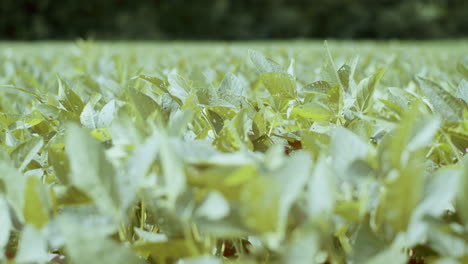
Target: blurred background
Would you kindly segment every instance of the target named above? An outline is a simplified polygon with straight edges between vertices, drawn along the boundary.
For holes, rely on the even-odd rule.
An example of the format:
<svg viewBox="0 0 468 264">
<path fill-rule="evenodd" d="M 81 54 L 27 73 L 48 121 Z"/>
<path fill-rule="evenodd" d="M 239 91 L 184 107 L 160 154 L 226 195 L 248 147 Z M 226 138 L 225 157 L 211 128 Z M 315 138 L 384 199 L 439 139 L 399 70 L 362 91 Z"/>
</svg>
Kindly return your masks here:
<svg viewBox="0 0 468 264">
<path fill-rule="evenodd" d="M 89 38 L 107 40 L 238 40 L 328 38 L 345 39 L 436 39 L 468 37 L 468 0 L 249 0 L 80 0 L 0 0 L 0 40 L 41 40 Z"/>
</svg>

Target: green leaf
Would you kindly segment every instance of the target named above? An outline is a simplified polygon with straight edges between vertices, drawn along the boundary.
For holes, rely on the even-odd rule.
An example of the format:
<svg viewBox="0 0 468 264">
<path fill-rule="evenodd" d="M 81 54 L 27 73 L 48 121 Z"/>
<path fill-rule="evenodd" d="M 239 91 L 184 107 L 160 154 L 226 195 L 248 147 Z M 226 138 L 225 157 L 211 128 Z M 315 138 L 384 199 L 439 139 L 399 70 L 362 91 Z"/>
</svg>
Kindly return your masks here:
<svg viewBox="0 0 468 264">
<path fill-rule="evenodd" d="M 168 77 L 168 81 L 170 85 L 168 88 L 169 93 L 179 99 L 181 102 L 185 102 L 189 95 L 191 90 L 190 86 L 185 79 L 180 76 L 179 74 L 175 73 L 171 73 Z"/>
<path fill-rule="evenodd" d="M 85 106 L 85 105 L 80 96 L 77 95 L 69 86 L 66 82 L 59 78 L 58 80 L 59 88 L 58 99 L 61 104 L 69 111 L 74 113 L 79 116 Z"/>
<path fill-rule="evenodd" d="M 319 103 L 313 102 L 309 103 L 308 103 L 294 107 L 292 111 L 292 116 L 294 117 L 305 118 L 310 120 L 311 121 L 326 121 L 333 117 L 333 114 L 330 109 L 324 105 Z"/>
<path fill-rule="evenodd" d="M 26 225 L 22 233 L 18 248 L 17 256 L 15 257 L 15 261 L 21 263 L 43 263 L 49 260 L 48 251 L 47 239 L 42 231 L 30 225 Z"/>
<path fill-rule="evenodd" d="M 1 191 L 5 193 L 5 197 L 7 201 L 12 208 L 14 212 L 16 217 L 21 221 L 23 221 L 24 191 L 25 193 L 25 177 L 15 168 L 7 162 L 3 160 L 0 160 L 0 171 L 3 173 L 0 173 L 0 181 Z"/>
<path fill-rule="evenodd" d="M 218 90 L 218 96 L 219 100 L 221 100 L 220 104 L 226 104 L 234 106 L 236 108 L 241 108 L 244 102 L 243 98 L 246 94 L 245 88 L 239 79 L 235 75 L 231 74 L 227 74 L 224 78 Z"/>
<path fill-rule="evenodd" d="M 115 214 L 119 204 L 119 194 L 115 171 L 113 166 L 107 159 L 103 147 L 90 136 L 89 133 L 75 124 L 68 124 L 65 142 L 65 147 L 71 170 L 70 177 L 70 182 L 75 186 L 89 195 L 103 212 Z"/>
<path fill-rule="evenodd" d="M 160 141 L 159 137 L 157 135 L 153 135 L 147 139 L 140 145 L 136 149 L 129 158 L 124 170 L 122 170 L 118 175 L 119 190 L 121 198 L 122 208 L 128 208 L 135 199 L 138 188 L 140 187 L 148 171 L 155 160 L 159 151 Z"/>
<path fill-rule="evenodd" d="M 177 239 L 173 239 L 165 242 L 141 242 L 133 244 L 133 249 L 141 256 L 145 258 L 149 256 L 157 261 L 157 263 L 167 263 L 168 260 L 173 259 L 179 259 L 194 256 L 200 255 L 196 246 L 192 240 Z M 117 262 L 120 263 L 134 263 L 132 262 Z M 114 263 L 112 262 L 105 262 L 108 263 Z"/>
<path fill-rule="evenodd" d="M 336 198 L 335 182 L 336 180 L 332 171 L 329 164 L 323 156 L 320 156 L 315 166 L 314 170 L 313 175 L 310 179 L 308 185 L 307 201 L 308 209 L 308 213 L 310 217 L 316 221 L 326 220 L 330 217 L 333 210 L 335 204 Z"/>
<path fill-rule="evenodd" d="M 224 198 L 222 194 L 216 191 L 211 191 L 213 192 L 208 193 L 201 205 L 197 208 L 196 212 L 196 216 L 205 218 L 209 220 L 215 220 L 213 221 L 219 220 L 227 216 L 230 211 L 230 207 L 228 201 Z"/>
<path fill-rule="evenodd" d="M 5 88 L 12 89 L 17 91 L 21 91 L 22 92 L 30 95 L 36 99 L 40 102 L 43 102 L 44 99 L 38 94 L 32 91 L 23 88 L 10 85 L 0 85 L 0 87 Z"/>
<path fill-rule="evenodd" d="M 155 112 L 162 114 L 163 112 L 159 104 L 150 97 L 147 95 L 135 89 L 129 89 L 130 95 L 134 104 L 134 105 L 141 117 L 145 120 Z"/>
<path fill-rule="evenodd" d="M 282 263 L 317 263 L 316 260 L 321 248 L 320 241 L 321 241 L 318 232 L 306 230 L 305 232 L 295 232 L 291 242 L 288 245 L 284 254 L 282 258 Z"/>
<path fill-rule="evenodd" d="M 296 82 L 294 77 L 286 73 L 275 73 L 265 73 L 260 76 L 260 79 L 272 96 L 280 96 L 285 99 L 296 99 Z"/>
<path fill-rule="evenodd" d="M 311 173 L 312 162 L 312 158 L 307 152 L 299 151 L 294 154 L 283 166 L 275 170 L 273 176 L 278 182 L 280 193 L 282 194 L 280 198 L 278 212 L 278 225 L 282 237 L 285 230 L 287 221 L 287 217 L 293 204 L 300 196 Z"/>
<path fill-rule="evenodd" d="M 326 42 L 325 40 L 324 45 L 326 52 L 326 58 L 323 60 L 326 61 L 322 64 L 321 69 L 321 74 L 324 80 L 328 82 L 331 86 L 334 86 L 339 85 L 340 89 L 345 89 L 344 85 L 341 82 L 341 80 L 332 56 L 327 41 Z"/>
<path fill-rule="evenodd" d="M 19 171 L 24 171 L 24 170 L 28 164 L 32 161 L 34 157 L 42 148 L 44 144 L 43 138 L 39 137 L 34 137 L 20 145 L 11 153 L 11 157 L 17 167 L 18 167 Z"/>
<path fill-rule="evenodd" d="M 115 100 L 111 100 L 102 108 L 97 117 L 96 129 L 97 128 L 105 128 L 110 126 L 114 118 L 116 111 L 116 104 Z"/>
<path fill-rule="evenodd" d="M 25 222 L 33 226 L 38 229 L 41 229 L 49 220 L 49 211 L 47 197 L 43 186 L 39 179 L 33 176 L 29 176 L 26 181 L 24 204 L 23 213 Z"/>
<path fill-rule="evenodd" d="M 184 169 L 183 160 L 173 148 L 171 143 L 171 139 L 169 136 L 161 134 L 160 153 L 161 163 L 162 167 L 165 192 L 168 197 L 168 205 L 173 207 L 179 195 L 185 190 L 186 186 L 186 179 Z"/>
<path fill-rule="evenodd" d="M 350 66 L 346 64 L 343 64 L 338 71 L 338 74 L 340 81 L 346 91 L 349 87 L 349 84 L 352 71 L 351 73 L 351 69 L 352 70 Z"/>
<path fill-rule="evenodd" d="M 256 68 L 256 69 L 259 74 L 270 73 L 285 73 L 285 70 L 277 63 L 265 57 L 264 55 L 257 51 L 251 50 L 249 50 L 248 53 L 249 58 Z"/>
<path fill-rule="evenodd" d="M 192 121 L 194 113 L 191 109 L 184 109 L 184 110 L 176 112 L 173 117 L 169 122 L 168 126 L 168 130 L 169 134 L 175 137 L 179 137 L 182 136 L 187 128 L 188 124 Z"/>
<path fill-rule="evenodd" d="M 351 253 L 351 257 L 353 260 L 353 262 L 360 263 L 365 263 L 366 260 L 370 259 L 375 256 L 380 252 L 386 249 L 386 244 L 374 233 L 368 225 L 363 225 L 358 228 L 355 240 L 353 242 L 353 250 Z"/>
<path fill-rule="evenodd" d="M 365 112 L 369 107 L 372 100 L 373 95 L 378 83 L 383 75 L 385 71 L 386 70 L 381 70 L 366 78 L 362 80 L 361 81 L 356 88 L 356 105 L 359 110 L 363 112 Z"/>
<path fill-rule="evenodd" d="M 329 91 L 331 87 L 328 82 L 324 81 L 315 81 L 317 82 L 310 83 L 303 87 L 303 89 L 305 92 L 314 93 L 318 93 L 327 94 Z"/>
<path fill-rule="evenodd" d="M 222 262 L 219 258 L 208 256 L 198 256 L 200 257 L 196 257 L 184 258 L 179 261 L 179 264 L 221 264 Z"/>
<path fill-rule="evenodd" d="M 82 125 L 89 129 L 96 129 L 97 115 L 97 113 L 94 109 L 93 105 L 91 103 L 87 103 L 84 108 L 80 115 L 80 121 Z"/>
<path fill-rule="evenodd" d="M 456 199 L 456 204 L 457 212 L 459 212 L 461 217 L 462 218 L 466 228 L 467 226 L 468 228 L 468 203 L 465 202 L 468 201 L 468 192 L 465 191 L 468 189 L 468 155 L 465 155 L 461 163 L 460 179 L 460 183 L 458 187 Z"/>
<path fill-rule="evenodd" d="M 342 179 L 347 179 L 348 171 L 353 162 L 357 160 L 365 159 L 368 154 L 370 149 L 368 144 L 361 139 L 361 138 L 345 128 L 341 127 L 337 127 L 332 131 L 331 144 L 331 154 L 333 161 L 334 165 L 334 169 L 338 176 Z"/>
<path fill-rule="evenodd" d="M 378 254 L 364 262 L 366 264 L 387 264 L 391 259 L 392 264 L 406 264 L 408 260 L 408 258 L 407 253 L 403 250 L 401 245 L 398 240 L 394 240 L 393 244 L 385 249 L 379 252 Z"/>
<path fill-rule="evenodd" d="M 463 111 L 466 107 L 462 102 L 457 99 L 452 95 L 441 87 L 441 86 L 434 82 L 424 78 L 418 77 L 417 79 L 422 89 L 426 95 L 429 101 L 433 107 L 434 112 L 440 114 L 446 121 L 451 122 L 455 122 L 461 120 L 463 115 Z"/>
<path fill-rule="evenodd" d="M 0 195 L 0 223 L 2 223 L 2 228 L 0 228 L 0 250 L 4 251 L 3 250 L 4 248 L 7 244 L 9 240 L 10 236 L 10 232 L 12 228 L 12 225 L 9 207 L 7 202 L 3 196 L 4 195 Z"/>
<path fill-rule="evenodd" d="M 138 75 L 138 78 L 142 79 L 149 82 L 153 84 L 163 92 L 165 93 L 169 93 L 167 89 L 167 87 L 169 84 L 165 81 L 159 78 L 158 77 L 141 74 L 142 75 Z"/>
<path fill-rule="evenodd" d="M 103 235 L 98 232 L 93 232 L 93 230 L 88 229 L 84 226 L 73 224 L 65 224 L 63 220 L 61 224 L 61 229 L 64 234 L 65 243 L 65 247 L 67 254 L 74 263 L 87 263 L 92 264 L 113 263 L 118 264 L 139 263 L 140 261 L 129 248 L 119 244 L 115 241 L 103 236 Z"/>
<path fill-rule="evenodd" d="M 462 99 L 467 105 L 468 103 L 468 81 L 466 81 L 465 79 L 461 81 L 459 85 L 456 93 L 456 97 Z"/>
</svg>

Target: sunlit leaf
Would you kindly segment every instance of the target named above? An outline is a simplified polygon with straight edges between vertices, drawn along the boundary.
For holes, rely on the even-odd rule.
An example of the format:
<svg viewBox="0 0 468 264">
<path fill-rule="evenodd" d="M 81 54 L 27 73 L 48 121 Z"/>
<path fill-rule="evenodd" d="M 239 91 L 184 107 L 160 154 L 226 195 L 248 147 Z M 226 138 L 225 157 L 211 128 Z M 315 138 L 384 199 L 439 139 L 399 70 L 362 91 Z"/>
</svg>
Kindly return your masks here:
<svg viewBox="0 0 468 264">
<path fill-rule="evenodd" d="M 30 224 L 38 229 L 42 228 L 49 220 L 49 212 L 47 196 L 44 187 L 41 183 L 39 179 L 35 177 L 28 177 L 26 181 L 25 193 L 23 213 L 24 217 L 26 223 Z"/>
<path fill-rule="evenodd" d="M 264 55 L 257 51 L 253 50 L 248 50 L 248 55 L 251 61 L 254 65 L 259 73 L 261 74 L 266 73 L 281 72 L 285 72 L 280 65 L 270 59 L 266 58 Z"/>
<path fill-rule="evenodd" d="M 438 84 L 434 82 L 424 78 L 418 76 L 418 80 L 421 86 L 429 101 L 434 108 L 434 112 L 439 113 L 446 121 L 453 122 L 460 120 L 463 114 L 463 110 L 467 106 L 462 104 L 463 103 L 455 98 L 455 97 L 445 90 Z"/>
<path fill-rule="evenodd" d="M 106 158 L 103 147 L 90 136 L 86 131 L 74 124 L 70 124 L 67 128 L 67 132 L 65 144 L 66 151 L 70 166 L 71 171 L 70 176 L 70 182 L 77 187 L 91 196 L 102 211 L 113 212 L 118 207 L 119 197 L 118 186 L 116 182 L 115 171 L 112 165 Z"/>
<path fill-rule="evenodd" d="M 382 77 L 385 71 L 386 70 L 381 70 L 376 73 L 360 81 L 356 88 L 356 105 L 360 111 L 365 111 L 369 108 L 370 104 L 372 101 L 373 95 L 377 85 Z"/>
<path fill-rule="evenodd" d="M 22 234 L 18 248 L 17 256 L 15 258 L 16 261 L 20 263 L 29 263 L 34 262 L 39 263 L 43 263 L 49 260 L 48 251 L 47 239 L 42 231 L 30 225 L 26 225 Z"/>
<path fill-rule="evenodd" d="M 2 251 L 7 244 L 9 240 L 10 236 L 10 232 L 12 228 L 12 223 L 11 223 L 9 207 L 6 200 L 5 200 L 3 196 L 0 196 L 0 222 L 2 223 L 2 227 L 0 230 L 0 248 Z"/>
</svg>

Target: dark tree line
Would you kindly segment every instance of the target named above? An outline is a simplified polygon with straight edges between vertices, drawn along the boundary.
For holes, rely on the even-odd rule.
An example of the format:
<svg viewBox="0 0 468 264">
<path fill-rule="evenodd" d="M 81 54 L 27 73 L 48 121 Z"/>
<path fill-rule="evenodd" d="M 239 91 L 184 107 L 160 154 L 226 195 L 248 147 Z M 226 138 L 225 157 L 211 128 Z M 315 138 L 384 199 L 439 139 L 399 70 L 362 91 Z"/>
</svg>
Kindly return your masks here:
<svg viewBox="0 0 468 264">
<path fill-rule="evenodd" d="M 447 38 L 468 37 L 468 1 L 464 0 L 231 0 L 82 0 L 0 0 L 0 38 L 25 40 L 90 38 L 103 39 L 200 39 L 211 40 L 307 38 L 323 38 L 386 39 L 393 38 L 416 39 Z"/>
</svg>

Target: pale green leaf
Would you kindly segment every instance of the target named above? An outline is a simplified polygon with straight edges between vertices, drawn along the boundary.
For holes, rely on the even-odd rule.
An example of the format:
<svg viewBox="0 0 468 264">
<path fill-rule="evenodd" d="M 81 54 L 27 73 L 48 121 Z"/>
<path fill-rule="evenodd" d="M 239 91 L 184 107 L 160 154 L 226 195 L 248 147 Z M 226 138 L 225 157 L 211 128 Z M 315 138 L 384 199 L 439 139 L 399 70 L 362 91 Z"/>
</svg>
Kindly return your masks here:
<svg viewBox="0 0 468 264">
<path fill-rule="evenodd" d="M 194 114 L 192 109 L 184 109 L 180 111 L 177 111 L 169 122 L 168 126 L 168 130 L 169 134 L 175 137 L 177 137 L 182 136 L 185 132 L 189 123 L 192 121 Z"/>
<path fill-rule="evenodd" d="M 331 153 L 334 166 L 334 170 L 341 179 L 347 179 L 348 175 L 347 173 L 351 166 L 354 161 L 358 160 L 365 159 L 368 154 L 370 149 L 368 144 L 359 137 L 352 132 L 345 128 L 341 127 L 337 127 L 332 131 L 331 144 Z"/>
<path fill-rule="evenodd" d="M 433 111 L 439 114 L 447 121 L 452 122 L 460 121 L 463 115 L 463 111 L 466 107 L 463 103 L 456 98 L 438 84 L 434 82 L 424 78 L 418 76 L 418 80 L 420 84 L 422 89 L 426 95 L 429 101 L 433 107 Z"/>
<path fill-rule="evenodd" d="M 97 116 L 96 128 L 105 128 L 110 126 L 114 118 L 116 111 L 116 104 L 115 100 L 111 100 L 105 105 L 103 107 L 99 113 L 98 118 Z"/>
<path fill-rule="evenodd" d="M 235 75 L 231 74 L 227 74 L 224 78 L 218 90 L 218 98 L 224 103 L 226 103 L 238 108 L 242 107 L 243 102 L 243 98 L 246 94 L 245 88 L 239 79 Z"/>
<path fill-rule="evenodd" d="M 468 192 L 465 190 L 468 190 L 468 155 L 465 155 L 461 163 L 462 167 L 460 173 L 460 183 L 458 187 L 456 200 L 456 204 L 457 212 L 459 212 L 464 222 L 465 226 L 468 226 L 468 203 L 465 202 L 468 201 Z"/>
<path fill-rule="evenodd" d="M 83 126 L 89 129 L 96 129 L 96 124 L 98 116 L 96 111 L 95 111 L 93 106 L 91 103 L 87 103 L 83 109 L 83 110 L 80 115 L 80 121 Z"/>
<path fill-rule="evenodd" d="M 303 87 L 303 90 L 306 92 L 319 93 L 327 94 L 331 87 L 328 82 L 324 81 L 315 81 L 317 82 L 310 83 Z"/>
<path fill-rule="evenodd" d="M 216 191 L 211 191 L 205 198 L 201 205 L 197 208 L 196 212 L 196 216 L 205 218 L 211 220 L 219 220 L 227 216 L 230 211 L 230 207 L 228 201 L 224 198 L 222 194 Z"/>
<path fill-rule="evenodd" d="M 292 99 L 296 98 L 296 83 L 294 77 L 286 73 L 282 73 L 274 72 L 275 73 L 268 72 L 270 73 L 265 73 L 260 76 L 260 78 L 265 86 L 267 88 L 271 95 L 276 96 L 280 96 L 284 99 Z"/>
<path fill-rule="evenodd" d="M 308 103 L 294 107 L 292 111 L 292 116 L 294 117 L 305 118 L 310 120 L 311 121 L 326 121 L 333 117 L 333 114 L 331 110 L 326 106 L 322 104 L 314 102 L 310 102 L 312 103 Z"/>
<path fill-rule="evenodd" d="M 62 232 L 64 233 L 65 241 L 65 250 L 73 263 L 86 263 L 93 264 L 112 263 L 117 264 L 140 263 L 139 259 L 137 257 L 129 248 L 99 234 L 88 229 L 83 226 L 71 224 L 64 224 L 62 221 Z"/>
<path fill-rule="evenodd" d="M 385 71 L 386 70 L 381 70 L 368 77 L 364 79 L 357 85 L 356 90 L 356 105 L 359 110 L 363 112 L 364 112 L 369 108 L 370 104 L 372 101 L 373 96 L 377 86 Z"/>
<path fill-rule="evenodd" d="M 166 135 L 161 135 L 160 152 L 160 156 L 163 173 L 163 176 L 165 191 L 168 197 L 168 203 L 171 207 L 174 205 L 178 196 L 185 190 L 186 186 L 186 182 L 185 173 L 183 167 L 183 160 L 173 148 L 171 142 L 171 138 Z"/>
<path fill-rule="evenodd" d="M 85 105 L 80 96 L 75 93 L 69 86 L 67 82 L 61 79 L 58 79 L 59 88 L 58 99 L 61 104 L 69 111 L 75 113 L 76 115 L 80 115 Z"/>
<path fill-rule="evenodd" d="M 467 104 L 468 104 L 468 81 L 466 81 L 465 79 L 461 81 L 457 89 L 456 96 L 457 97 L 461 99 Z"/>
<path fill-rule="evenodd" d="M 24 194 L 25 190 L 25 177 L 15 168 L 6 161 L 0 160 L 0 171 L 3 173 L 0 173 L 0 183 L 2 187 L 1 191 L 2 190 L 5 194 L 5 198 L 12 208 L 15 215 L 21 222 L 23 219 Z"/>
<path fill-rule="evenodd" d="M 9 240 L 10 236 L 10 232 L 12 228 L 12 225 L 9 206 L 3 195 L 0 195 L 0 223 L 2 223 L 2 227 L 0 229 L 0 250 L 4 251 L 3 250 L 4 248 L 7 244 Z"/>
<path fill-rule="evenodd" d="M 333 172 L 330 167 L 330 165 L 323 156 L 319 158 L 314 169 L 313 174 L 308 183 L 307 203 L 309 216 L 316 221 L 319 220 L 325 220 L 330 217 L 333 210 L 336 199 L 336 180 Z M 326 219 L 319 219 L 324 217 Z"/>
<path fill-rule="evenodd" d="M 290 159 L 286 161 L 282 167 L 277 169 L 273 174 L 274 178 L 278 181 L 279 189 L 282 195 L 279 202 L 278 221 L 279 231 L 283 232 L 287 221 L 287 217 L 292 205 L 299 197 L 311 173 L 312 163 L 312 158 L 308 152 L 300 151 L 294 154 Z"/>
<path fill-rule="evenodd" d="M 222 262 L 219 258 L 208 256 L 201 256 L 197 257 L 185 258 L 178 261 L 177 264 L 221 264 Z"/>
<path fill-rule="evenodd" d="M 34 137 L 32 138 L 26 142 L 20 145 L 11 153 L 11 157 L 17 167 L 18 167 L 19 171 L 24 171 L 24 170 L 28 164 L 32 161 L 36 154 L 40 151 L 44 144 L 43 138 L 39 137 Z"/>
<path fill-rule="evenodd" d="M 21 235 L 20 242 L 19 242 L 17 255 L 14 260 L 21 263 L 46 263 L 49 259 L 48 254 L 48 250 L 47 239 L 42 231 L 30 225 L 26 225 Z"/>
<path fill-rule="evenodd" d="M 70 176 L 70 180 L 72 184 L 92 197 L 101 210 L 108 212 L 115 213 L 119 200 L 118 186 L 116 182 L 116 178 L 115 171 L 112 164 L 107 159 L 103 147 L 90 136 L 88 132 L 74 124 L 67 125 L 67 132 L 65 142 L 65 147 L 71 170 Z"/>
<path fill-rule="evenodd" d="M 38 178 L 34 177 L 28 177 L 26 181 L 24 204 L 23 213 L 25 222 L 33 226 L 38 229 L 41 229 L 49 220 L 49 209 L 48 202 L 44 187 Z"/>
<path fill-rule="evenodd" d="M 160 105 L 157 104 L 157 102 L 147 95 L 135 89 L 129 89 L 130 95 L 137 110 L 143 119 L 147 119 L 150 115 L 157 111 L 158 113 L 162 113 L 162 109 L 161 109 Z"/>
<path fill-rule="evenodd" d="M 275 72 L 279 73 L 283 73 L 285 72 L 279 64 L 265 57 L 264 55 L 257 51 L 253 50 L 249 50 L 248 53 L 249 58 L 256 68 L 257 72 L 261 74 L 267 73 L 271 73 Z"/>
</svg>

